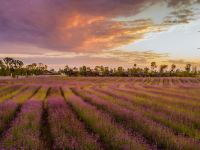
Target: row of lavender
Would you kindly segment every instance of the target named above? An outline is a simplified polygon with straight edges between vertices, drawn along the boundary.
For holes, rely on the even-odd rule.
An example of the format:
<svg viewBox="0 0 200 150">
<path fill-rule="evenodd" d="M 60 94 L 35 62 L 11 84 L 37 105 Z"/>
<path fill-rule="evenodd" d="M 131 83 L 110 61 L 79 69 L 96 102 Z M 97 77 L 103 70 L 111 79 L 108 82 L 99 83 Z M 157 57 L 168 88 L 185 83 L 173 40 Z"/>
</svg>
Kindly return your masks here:
<svg viewBox="0 0 200 150">
<path fill-rule="evenodd" d="M 32 88 L 24 92 L 11 99 L 6 101 L 0 105 L 2 108 L 2 112 L 0 112 L 0 116 L 5 117 L 10 117 L 9 121 L 6 122 L 5 119 L 1 119 L 1 125 L 6 124 L 13 119 L 7 130 L 4 126 L 1 131 L 5 130 L 2 135 L 0 142 L 0 149 L 50 149 L 86 149 L 84 150 L 91 149 L 97 150 L 102 149 L 101 145 L 97 142 L 98 138 L 94 135 L 89 133 L 82 122 L 77 119 L 76 115 L 66 103 L 64 99 L 61 95 L 59 88 L 53 88 L 47 92 L 47 89 L 39 89 L 37 93 L 35 91 L 38 89 Z M 50 128 L 43 127 L 43 125 L 48 126 Z M 45 119 L 47 124 L 43 124 Z M 48 136 L 51 139 L 44 138 Z M 47 116 L 43 115 L 47 112 Z M 14 117 L 14 113 L 16 117 Z M 35 95 L 32 94 L 35 93 Z"/>
<path fill-rule="evenodd" d="M 188 137 L 182 136 L 181 134 L 177 135 L 177 133 L 175 133 L 169 128 L 157 122 L 146 116 L 142 113 L 144 110 L 133 105 L 132 103 L 128 102 L 128 103 L 124 100 L 117 98 L 107 97 L 101 93 L 100 96 L 101 97 L 97 96 L 96 90 L 91 92 L 84 91 L 76 88 L 73 88 L 74 92 L 78 95 L 82 97 L 85 101 L 95 106 L 105 112 L 110 114 L 115 120 L 117 122 L 121 124 L 123 124 L 126 129 L 132 129 L 132 131 L 138 133 L 148 141 L 153 144 L 155 144 L 158 148 L 165 149 L 199 149 L 200 145 L 198 138 L 196 139 Z"/>
<path fill-rule="evenodd" d="M 2 86 L 0 92 L 0 123 L 0 134 L 2 134 L 2 133 L 12 119 L 15 115 L 18 108 L 18 106 L 16 102 L 11 99 L 14 99 L 15 97 L 15 95 L 20 94 L 18 93 L 22 92 L 27 89 L 26 87 L 12 86 Z M 18 99 L 17 95 L 16 98 Z"/>
<path fill-rule="evenodd" d="M 28 90 L 26 92 L 17 96 L 10 101 L 11 105 L 10 108 L 14 108 L 10 111 L 16 112 L 16 108 L 23 103 L 22 107 L 18 113 L 8 129 L 3 134 L 0 145 L 1 145 L 1 149 L 50 149 L 73 149 L 85 149 L 83 150 L 94 149 L 94 150 L 103 149 L 150 149 L 149 145 L 144 143 L 144 142 L 129 133 L 119 125 L 118 125 L 106 114 L 98 110 L 94 107 L 86 103 L 81 99 L 73 94 L 68 88 L 63 92 L 63 96 L 67 97 L 66 101 L 61 95 L 59 88 L 53 88 L 48 94 L 48 98 L 43 102 L 44 97 L 38 96 L 45 92 L 40 91 L 34 96 L 30 100 L 26 101 L 29 97 L 33 90 L 34 89 Z M 41 119 L 46 119 L 49 127 L 46 132 L 42 131 L 41 123 Z M 43 139 L 44 135 L 41 135 L 41 133 L 48 135 L 50 139 Z M 46 118 L 42 118 L 45 111 L 47 114 Z M 21 96 L 23 95 L 30 95 L 28 96 Z M 79 120 L 81 119 L 84 123 Z"/>
<path fill-rule="evenodd" d="M 133 112 L 137 112 L 139 115 L 126 120 L 125 117 L 123 119 L 127 126 L 128 121 L 132 120 L 132 124 L 138 124 L 139 128 L 142 128 L 146 123 L 141 120 L 147 119 L 152 121 L 160 126 L 161 131 L 158 135 L 158 139 L 155 137 L 148 137 L 144 130 L 141 131 L 134 127 L 135 131 L 138 132 L 153 142 L 163 147 L 166 142 L 170 148 L 170 142 L 172 146 L 178 146 L 178 150 L 180 147 L 194 149 L 196 148 L 199 149 L 200 131 L 199 133 L 200 125 L 199 115 L 200 113 L 200 109 L 199 89 L 177 88 L 169 88 L 161 86 L 160 87 L 150 86 L 142 86 L 134 85 L 134 83 L 125 83 L 128 85 L 113 83 L 115 84 L 103 84 L 100 86 L 85 86 L 83 90 L 76 91 L 78 90 L 75 87 L 75 92 L 82 97 L 87 101 L 106 111 L 114 116 L 116 116 L 118 106 L 113 106 L 116 104 Z M 174 136 L 169 136 L 170 141 L 165 140 L 158 142 L 160 137 L 167 134 L 165 134 L 165 127 L 169 133 Z M 158 128 L 153 130 L 153 132 L 148 135 L 152 136 Z M 101 98 L 101 102 L 97 101 L 97 96 Z M 147 127 L 151 126 L 152 123 L 149 122 Z M 115 112 L 112 112 L 112 109 L 116 108 Z M 88 96 L 88 92 L 93 94 Z M 141 119 L 137 120 L 140 115 Z"/>
<path fill-rule="evenodd" d="M 63 88 L 55 87 L 47 92 L 47 88 L 38 89 L 37 87 L 21 88 L 22 94 L 16 92 L 17 96 L 12 97 L 12 100 L 8 100 L 0 104 L 0 132 L 3 132 L 0 144 L 2 149 L 80 149 L 200 149 L 199 122 L 198 118 L 199 112 L 199 107 L 198 90 L 192 92 L 192 96 L 186 94 L 184 89 L 179 90 L 170 88 L 170 89 L 165 88 L 165 91 L 157 86 L 152 88 L 151 85 L 139 86 L 134 86 L 130 84 L 121 84 L 115 84 L 103 85 L 99 87 L 93 84 L 87 85 L 82 90 L 75 85 L 73 89 L 62 87 Z M 8 96 L 1 96 L 1 91 L 6 91 L 8 87 L 0 89 L 0 98 Z M 15 117 L 10 126 L 7 126 L 14 116 Z M 189 104 L 187 100 L 183 98 L 188 98 Z"/>
<path fill-rule="evenodd" d="M 112 96 L 132 104 L 141 110 L 145 110 L 144 114 L 154 120 L 167 126 L 171 128 L 176 132 L 181 133 L 187 136 L 189 136 L 198 140 L 200 139 L 200 132 L 198 131 L 200 128 L 200 105 L 199 101 L 200 101 L 198 94 L 193 91 L 192 90 L 192 94 L 189 94 L 189 90 L 187 90 L 187 93 L 181 91 L 181 89 L 171 89 L 155 88 L 157 89 L 151 88 L 140 88 L 142 87 L 136 88 L 114 88 L 110 87 L 109 89 L 95 89 L 107 94 Z"/>
<path fill-rule="evenodd" d="M 61 149 L 90 150 L 97 150 L 101 149 L 101 146 L 100 146 L 97 141 L 98 139 L 99 138 L 94 135 L 88 133 L 86 128 L 82 122 L 80 122 L 74 113 L 71 109 L 66 103 L 64 99 L 61 95 L 61 92 L 59 88 L 53 88 L 48 98 L 48 117 L 51 134 L 53 140 L 51 144 L 53 149 Z"/>
<path fill-rule="evenodd" d="M 30 87 L 24 89 L 14 97 L 5 101 L 2 103 L 0 105 L 2 108 L 2 112 L 0 112 L 0 114 L 1 118 L 5 118 L 6 117 L 8 119 L 1 119 L 1 123 L 2 127 L 0 147 L 2 149 L 32 149 L 32 147 L 40 142 L 38 139 L 38 135 L 39 135 L 38 129 L 40 126 L 40 118 L 42 110 L 41 105 L 41 101 L 37 101 L 33 99 L 30 97 L 34 98 L 39 96 L 37 95 L 41 95 L 41 92 L 36 92 L 40 89 L 37 87 Z"/>
<path fill-rule="evenodd" d="M 154 147 L 145 142 L 142 138 L 136 136 L 131 134 L 119 124 L 118 124 L 107 114 L 100 111 L 93 106 L 84 102 L 81 98 L 77 96 L 68 88 L 64 88 L 60 90 L 59 88 L 52 88 L 50 93 L 46 101 L 46 108 L 48 115 L 48 126 L 49 131 L 48 136 L 52 139 L 47 139 L 49 146 L 53 149 L 80 149 L 84 150 L 113 149 L 146 149 L 153 149 Z M 61 96 L 62 94 L 66 99 Z"/>
</svg>

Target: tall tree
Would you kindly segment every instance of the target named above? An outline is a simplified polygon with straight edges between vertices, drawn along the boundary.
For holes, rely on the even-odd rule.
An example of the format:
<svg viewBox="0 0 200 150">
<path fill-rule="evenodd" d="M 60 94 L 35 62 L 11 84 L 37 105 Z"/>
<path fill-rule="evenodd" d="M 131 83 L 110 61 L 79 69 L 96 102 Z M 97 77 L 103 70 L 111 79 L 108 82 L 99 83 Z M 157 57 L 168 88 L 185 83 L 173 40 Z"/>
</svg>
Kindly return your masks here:
<svg viewBox="0 0 200 150">
<path fill-rule="evenodd" d="M 167 70 L 168 65 L 161 65 L 160 68 L 160 73 L 164 73 L 165 71 L 166 68 Z"/>
<path fill-rule="evenodd" d="M 171 66 L 171 72 L 174 72 L 176 68 L 176 66 L 177 65 L 173 64 Z"/>
<path fill-rule="evenodd" d="M 5 67 L 5 66 L 2 60 L 0 60 L 0 69 L 6 68 Z"/>
<path fill-rule="evenodd" d="M 123 76 L 124 74 L 124 68 L 120 66 L 119 68 L 118 66 L 117 72 L 118 77 L 119 76 Z"/>
<path fill-rule="evenodd" d="M 4 63 L 5 63 L 7 68 L 11 68 L 13 64 L 14 60 L 13 58 L 7 57 L 3 59 Z"/>
<path fill-rule="evenodd" d="M 191 71 L 191 69 L 192 65 L 190 64 L 186 64 L 185 71 L 188 73 L 192 72 Z"/>
<path fill-rule="evenodd" d="M 8 75 L 13 76 L 14 68 L 13 69 L 14 65 L 13 67 L 14 63 L 15 60 L 14 59 L 10 57 L 7 57 L 3 59 L 4 62 L 6 66 L 6 70 L 8 74 Z"/>
<path fill-rule="evenodd" d="M 71 76 L 71 71 L 69 70 L 71 70 L 69 66 L 67 64 L 64 69 L 64 73 L 68 76 Z"/>
<path fill-rule="evenodd" d="M 145 67 L 144 70 L 145 75 L 148 76 L 149 72 L 149 68 L 147 67 Z"/>
<path fill-rule="evenodd" d="M 86 76 L 87 74 L 87 67 L 85 66 L 83 66 L 79 68 L 80 75 L 82 76 Z"/>
<path fill-rule="evenodd" d="M 151 62 L 151 70 L 154 71 L 156 71 L 154 70 L 158 67 L 157 66 L 156 62 Z"/>
</svg>

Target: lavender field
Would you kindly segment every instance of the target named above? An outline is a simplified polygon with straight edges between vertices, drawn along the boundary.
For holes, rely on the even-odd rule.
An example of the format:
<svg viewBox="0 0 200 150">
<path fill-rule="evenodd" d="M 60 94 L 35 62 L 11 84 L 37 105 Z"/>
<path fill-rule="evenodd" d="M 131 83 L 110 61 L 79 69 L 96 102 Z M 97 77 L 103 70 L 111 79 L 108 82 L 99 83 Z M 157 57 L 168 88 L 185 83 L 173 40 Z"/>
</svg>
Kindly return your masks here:
<svg viewBox="0 0 200 150">
<path fill-rule="evenodd" d="M 155 150 L 159 149 L 174 150 L 200 150 L 200 78 L 153 78 L 99 77 L 54 77 L 33 77 L 18 79 L 4 79 L 0 80 L 0 149 L 5 150 L 21 149 L 28 150 L 32 149 L 37 150 L 128 150 Z"/>
</svg>

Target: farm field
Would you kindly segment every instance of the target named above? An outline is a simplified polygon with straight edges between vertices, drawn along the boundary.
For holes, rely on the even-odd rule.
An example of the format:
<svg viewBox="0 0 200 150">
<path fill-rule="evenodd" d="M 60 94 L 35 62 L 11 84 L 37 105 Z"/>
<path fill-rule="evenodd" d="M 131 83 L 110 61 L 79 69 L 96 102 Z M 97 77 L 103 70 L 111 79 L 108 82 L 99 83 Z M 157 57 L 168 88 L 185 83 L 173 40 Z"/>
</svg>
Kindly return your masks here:
<svg viewBox="0 0 200 150">
<path fill-rule="evenodd" d="M 168 150 L 200 150 L 200 78 L 153 78 L 99 77 L 65 77 L 54 76 L 50 77 L 33 77 L 18 79 L 0 79 L 0 149 L 5 150 L 15 149 L 36 150 L 111 150 L 159 150 L 163 149 Z"/>
</svg>

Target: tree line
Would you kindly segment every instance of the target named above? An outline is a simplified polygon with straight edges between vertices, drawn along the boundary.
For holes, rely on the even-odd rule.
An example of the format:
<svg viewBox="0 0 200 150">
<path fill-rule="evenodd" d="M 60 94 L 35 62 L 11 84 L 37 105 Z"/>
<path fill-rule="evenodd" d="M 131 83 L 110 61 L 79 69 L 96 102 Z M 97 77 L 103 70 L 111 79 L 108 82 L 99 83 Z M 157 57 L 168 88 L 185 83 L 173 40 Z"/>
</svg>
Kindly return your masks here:
<svg viewBox="0 0 200 150">
<path fill-rule="evenodd" d="M 24 66 L 24 62 L 20 60 L 15 59 L 10 57 L 7 57 L 0 60 L 0 76 L 10 76 L 15 77 L 22 76 L 39 75 L 45 74 L 46 71 L 47 73 L 47 65 L 45 65 L 41 63 L 33 63 L 29 65 Z"/>
<path fill-rule="evenodd" d="M 156 62 L 151 62 L 150 67 L 146 67 L 142 68 L 135 64 L 130 68 L 126 68 L 126 69 L 122 67 L 112 68 L 101 66 L 97 66 L 93 68 L 91 68 L 87 66 L 83 66 L 78 68 L 76 67 L 69 67 L 67 64 L 63 69 L 59 69 L 59 71 L 55 71 L 54 69 L 48 70 L 48 67 L 42 63 L 33 63 L 25 66 L 23 61 L 8 57 L 5 58 L 1 60 L 0 61 L 0 76 L 10 76 L 15 77 L 22 76 L 43 75 L 56 75 L 77 76 L 98 76 L 103 77 L 110 76 L 131 77 L 185 77 L 191 77 L 200 76 L 200 71 L 197 70 L 197 67 L 195 67 L 190 64 L 186 64 L 185 68 L 183 69 L 178 68 L 175 64 L 170 65 L 172 66 L 164 65 L 160 65 L 158 66 Z"/>
<path fill-rule="evenodd" d="M 150 67 L 146 67 L 142 68 L 137 66 L 137 64 L 134 64 L 133 67 L 129 68 L 126 69 L 122 67 L 112 68 L 101 66 L 97 66 L 94 68 L 93 69 L 89 67 L 85 66 L 79 67 L 80 68 L 74 67 L 70 68 L 67 64 L 64 69 L 60 69 L 57 73 L 69 76 L 113 76 L 132 77 L 178 77 L 192 77 L 200 75 L 200 71 L 197 70 L 197 67 L 194 67 L 190 64 L 186 64 L 185 69 L 183 70 L 179 68 L 174 64 L 173 64 L 170 66 L 166 65 L 162 65 L 158 66 L 156 62 L 151 62 Z"/>
</svg>

